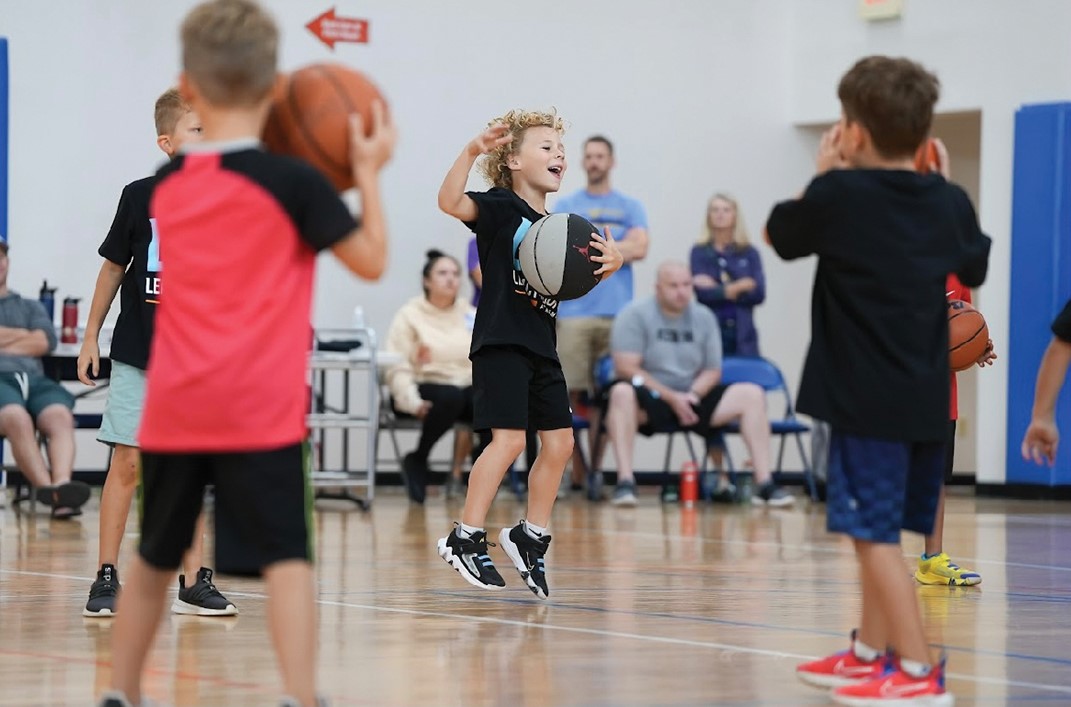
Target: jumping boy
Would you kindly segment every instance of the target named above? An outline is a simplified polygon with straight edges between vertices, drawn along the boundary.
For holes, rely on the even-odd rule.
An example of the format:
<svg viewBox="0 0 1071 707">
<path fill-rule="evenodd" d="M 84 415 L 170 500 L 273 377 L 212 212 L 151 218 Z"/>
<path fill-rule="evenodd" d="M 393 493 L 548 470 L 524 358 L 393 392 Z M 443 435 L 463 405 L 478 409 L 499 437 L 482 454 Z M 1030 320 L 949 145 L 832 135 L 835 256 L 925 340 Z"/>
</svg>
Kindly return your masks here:
<svg viewBox="0 0 1071 707">
<path fill-rule="evenodd" d="M 380 103 L 374 104 L 372 133 L 366 138 L 360 118 L 352 118 L 350 147 L 354 181 L 362 193 L 363 223 L 359 226 L 324 176 L 303 161 L 264 153 L 258 145 L 274 85 L 279 37 L 275 21 L 252 0 L 212 0 L 193 8 L 182 23 L 180 93 L 202 120 L 204 143 L 188 148 L 159 172 L 149 209 L 160 234 L 161 260 L 167 263 L 167 292 L 159 306 L 140 431 L 144 506 L 139 555 L 132 561 L 112 637 L 113 689 L 100 703 L 106 707 L 141 705 L 141 677 L 163 609 L 167 586 L 192 540 L 206 484 L 215 486 L 217 526 L 226 521 L 235 547 L 228 563 L 259 570 L 266 579 L 268 623 L 289 707 L 316 706 L 317 618 L 312 560 L 311 494 L 306 473 L 307 360 L 310 348 L 312 289 L 317 251 L 328 248 L 353 272 L 368 279 L 380 278 L 386 261 L 386 230 L 377 174 L 390 157 L 396 135 Z"/>
<path fill-rule="evenodd" d="M 844 705 L 952 705 L 953 697 L 945 690 L 943 660 L 935 661 L 928 648 L 912 579 L 903 569 L 900 528 L 930 534 L 942 482 L 949 406 L 948 329 L 944 286 L 948 273 L 956 273 L 966 286 L 980 286 L 986 274 L 990 241 L 980 230 L 967 194 L 938 174 L 920 175 L 914 170 L 913 155 L 929 133 L 940 87 L 937 78 L 912 61 L 876 56 L 862 59 L 845 74 L 838 87 L 843 117 L 821 140 L 815 177 L 800 198 L 776 205 L 768 220 L 768 238 L 782 259 L 819 255 L 812 300 L 812 337 L 799 393 L 799 410 L 831 423 L 827 529 L 852 536 L 861 573 L 862 619 L 847 652 L 798 666 L 797 675 L 808 683 L 834 687 L 833 700 Z"/>
<path fill-rule="evenodd" d="M 474 395 L 474 429 L 492 429 L 492 440 L 473 465 L 461 520 L 437 545 L 438 554 L 474 586 L 496 590 L 506 585 L 489 555 L 485 519 L 505 472 L 525 447 L 525 431 L 530 425 L 539 432 L 541 448 L 530 470 L 527 519 L 499 533 L 499 543 L 533 593 L 544 600 L 549 594 L 544 558 L 551 540 L 547 527 L 564 469 L 573 449 L 572 418 L 564 375 L 557 355 L 555 323 L 558 301 L 532 289 L 516 264 L 516 250 L 528 226 L 547 215 L 546 194 L 558 191 L 567 166 L 562 143 L 563 122 L 555 114 L 515 110 L 494 121 L 464 148 L 444 179 L 438 198 L 439 209 L 465 223 L 476 234 L 483 284 L 471 343 Z M 605 278 L 620 268 L 624 261 L 608 229 L 605 237 L 592 233 L 591 260 L 602 265 L 594 273 Z M 485 192 L 464 191 L 471 168 L 482 154 L 480 171 L 493 188 Z"/>
<path fill-rule="evenodd" d="M 98 440 L 114 448 L 101 496 L 97 578 L 93 583 L 82 615 L 89 617 L 114 617 L 119 589 L 118 556 L 137 482 L 139 453 L 136 435 L 144 401 L 145 376 L 162 273 L 155 222 L 149 215 L 149 201 L 156 177 L 148 177 L 131 183 L 124 187 L 113 223 L 98 252 L 104 259 L 97 280 L 77 365 L 79 381 L 92 387 L 100 365 L 98 335 L 116 294 L 121 290 L 121 308 L 112 337 L 110 356 L 112 364 L 107 401 Z M 191 547 L 183 559 L 184 575 L 180 575 L 178 595 L 171 606 L 174 613 L 213 616 L 235 615 L 238 609 L 217 590 L 212 580 L 212 570 L 202 566 L 204 517 L 202 513 Z M 157 99 L 154 112 L 158 146 L 172 160 L 187 142 L 201 140 L 201 121 L 175 89 L 169 89 Z"/>
</svg>

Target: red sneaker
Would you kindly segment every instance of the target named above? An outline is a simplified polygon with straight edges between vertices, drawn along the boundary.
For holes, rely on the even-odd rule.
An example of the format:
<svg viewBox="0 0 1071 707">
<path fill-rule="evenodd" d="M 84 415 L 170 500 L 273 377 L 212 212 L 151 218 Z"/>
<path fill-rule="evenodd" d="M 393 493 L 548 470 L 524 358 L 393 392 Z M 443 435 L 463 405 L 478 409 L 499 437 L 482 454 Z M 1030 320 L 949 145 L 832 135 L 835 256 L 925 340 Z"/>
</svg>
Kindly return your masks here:
<svg viewBox="0 0 1071 707">
<path fill-rule="evenodd" d="M 955 697 L 946 691 L 944 683 L 944 659 L 938 664 L 934 665 L 929 675 L 922 678 L 915 678 L 902 671 L 897 661 L 893 663 L 894 669 L 879 677 L 861 684 L 842 686 L 833 691 L 832 698 L 835 703 L 855 707 L 953 707 Z"/>
<path fill-rule="evenodd" d="M 888 665 L 885 654 L 871 662 L 864 662 L 855 655 L 853 650 L 857 632 L 853 630 L 849 649 L 824 658 L 797 666 L 796 673 L 800 680 L 811 685 L 819 687 L 834 687 L 858 684 L 881 676 Z"/>
</svg>

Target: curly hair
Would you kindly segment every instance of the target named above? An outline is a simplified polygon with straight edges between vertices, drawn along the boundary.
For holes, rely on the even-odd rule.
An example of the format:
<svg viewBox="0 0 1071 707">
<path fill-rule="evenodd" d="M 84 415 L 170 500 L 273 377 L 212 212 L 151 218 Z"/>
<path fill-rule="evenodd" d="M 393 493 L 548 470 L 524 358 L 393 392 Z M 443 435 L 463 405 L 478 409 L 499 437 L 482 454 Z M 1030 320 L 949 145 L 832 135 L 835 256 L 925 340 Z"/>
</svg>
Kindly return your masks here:
<svg viewBox="0 0 1071 707">
<path fill-rule="evenodd" d="M 482 158 L 478 166 L 479 173 L 493 186 L 508 189 L 512 188 L 512 173 L 508 166 L 508 158 L 518 150 L 526 130 L 533 127 L 551 127 L 560 134 L 564 133 L 564 122 L 552 107 L 550 112 L 511 110 L 504 115 L 489 122 L 488 127 L 499 123 L 507 125 L 513 141 L 499 147 Z"/>
</svg>

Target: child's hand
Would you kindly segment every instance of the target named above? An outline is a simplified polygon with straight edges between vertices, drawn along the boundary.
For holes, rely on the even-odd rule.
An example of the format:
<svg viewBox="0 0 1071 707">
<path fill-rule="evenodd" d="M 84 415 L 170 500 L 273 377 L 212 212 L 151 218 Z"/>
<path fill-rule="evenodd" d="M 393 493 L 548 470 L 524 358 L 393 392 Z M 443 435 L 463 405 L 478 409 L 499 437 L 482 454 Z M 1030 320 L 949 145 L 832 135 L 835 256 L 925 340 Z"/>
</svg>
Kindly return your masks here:
<svg viewBox="0 0 1071 707">
<path fill-rule="evenodd" d="M 940 173 L 946 180 L 950 180 L 950 162 L 949 153 L 943 141 L 938 138 L 933 138 L 933 142 L 937 156 L 937 165 L 931 165 L 931 170 Z"/>
<path fill-rule="evenodd" d="M 602 275 L 600 279 L 604 279 L 621 268 L 624 263 L 624 259 L 611 234 L 609 226 L 604 228 L 605 238 L 597 233 L 592 233 L 592 240 L 589 245 L 600 251 L 601 255 L 591 257 L 592 261 L 603 264 L 593 273 L 597 276 Z"/>
<path fill-rule="evenodd" d="M 994 350 L 994 346 L 992 341 L 990 338 L 987 342 L 986 349 L 976 362 L 979 367 L 984 367 L 988 365 L 993 365 L 993 362 L 997 357 Z"/>
<path fill-rule="evenodd" d="M 822 174 L 832 169 L 846 168 L 848 165 L 841 155 L 840 148 L 841 129 L 839 123 L 825 132 L 821 139 L 816 159 L 816 170 L 818 174 Z"/>
<path fill-rule="evenodd" d="M 1025 434 L 1021 447 L 1021 453 L 1024 460 L 1040 464 L 1047 462 L 1050 467 L 1054 464 L 1057 452 L 1059 437 L 1058 429 L 1053 419 L 1035 419 L 1030 424 Z"/>
<path fill-rule="evenodd" d="M 387 115 L 383 103 L 377 100 L 372 103 L 372 133 L 366 137 L 362 117 L 357 113 L 350 115 L 351 161 L 355 173 L 361 169 L 371 169 L 377 171 L 391 159 L 397 135 L 393 122 Z"/>
<path fill-rule="evenodd" d="M 467 147 L 469 154 L 475 157 L 484 154 L 489 154 L 499 147 L 511 143 L 513 138 L 509 131 L 509 127 L 501 122 L 490 126 L 473 140 Z"/>
</svg>

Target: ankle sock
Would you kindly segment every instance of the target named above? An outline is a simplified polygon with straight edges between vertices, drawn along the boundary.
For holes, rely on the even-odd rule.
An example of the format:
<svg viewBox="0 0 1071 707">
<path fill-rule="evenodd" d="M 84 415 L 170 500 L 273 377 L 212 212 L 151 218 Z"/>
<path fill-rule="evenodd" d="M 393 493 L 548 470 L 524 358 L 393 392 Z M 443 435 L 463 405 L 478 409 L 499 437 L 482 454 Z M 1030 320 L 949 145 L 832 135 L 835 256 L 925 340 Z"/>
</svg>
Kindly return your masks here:
<svg viewBox="0 0 1071 707">
<path fill-rule="evenodd" d="M 932 667 L 930 664 L 904 659 L 899 659 L 900 667 L 903 672 L 912 677 L 918 679 L 924 678 L 930 674 Z"/>
<path fill-rule="evenodd" d="M 472 537 L 476 533 L 485 531 L 483 527 L 470 526 L 463 523 L 459 523 L 457 529 L 457 535 L 463 539 L 467 539 Z"/>
<path fill-rule="evenodd" d="M 878 659 L 882 652 L 870 646 L 857 639 L 853 642 L 853 654 L 860 660 L 864 662 L 872 662 Z"/>
<path fill-rule="evenodd" d="M 528 535 L 534 539 L 538 540 L 542 538 L 542 536 L 546 534 L 548 528 L 534 525 L 529 522 L 526 519 L 523 523 L 523 528 Z"/>
<path fill-rule="evenodd" d="M 921 560 L 927 561 L 934 558 L 941 554 L 942 551 L 939 551 L 935 553 L 928 553 L 930 554 L 924 552 L 921 556 Z"/>
</svg>

